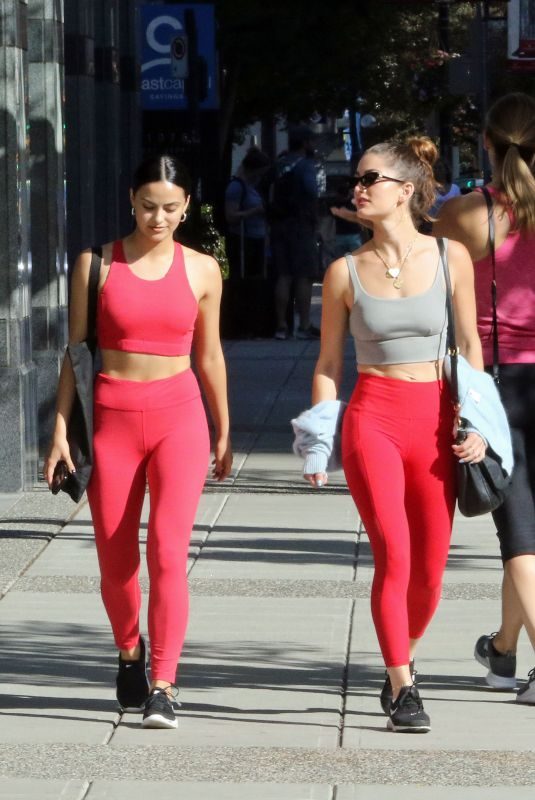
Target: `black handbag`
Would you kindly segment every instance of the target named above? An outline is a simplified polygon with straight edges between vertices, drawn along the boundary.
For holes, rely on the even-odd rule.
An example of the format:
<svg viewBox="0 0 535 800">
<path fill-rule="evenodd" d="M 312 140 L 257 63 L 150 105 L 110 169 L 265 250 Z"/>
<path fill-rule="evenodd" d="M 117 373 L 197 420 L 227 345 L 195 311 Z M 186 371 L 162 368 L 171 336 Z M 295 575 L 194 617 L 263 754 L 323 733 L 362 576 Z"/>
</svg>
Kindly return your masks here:
<svg viewBox="0 0 535 800">
<path fill-rule="evenodd" d="M 69 473 L 67 469 L 58 488 L 65 492 L 77 503 L 82 498 L 90 479 L 93 461 L 93 384 L 95 369 L 95 356 L 97 347 L 96 332 L 96 316 L 98 292 L 98 284 L 102 259 L 102 248 L 93 248 L 88 287 L 87 337 L 85 341 L 76 344 L 68 345 L 66 353 L 71 362 L 75 383 L 75 394 L 71 413 L 67 427 L 67 436 L 71 457 L 76 469 L 75 473 Z M 59 470 L 63 469 L 60 462 Z"/>
<path fill-rule="evenodd" d="M 456 461 L 457 498 L 459 511 L 466 517 L 478 516 L 493 511 L 500 506 L 505 498 L 510 479 L 501 467 L 501 460 L 488 445 L 485 458 L 476 464 Z M 458 377 L 457 373 L 459 352 L 456 345 L 451 283 L 443 239 L 438 239 L 438 243 L 446 286 L 446 301 L 448 321 L 448 351 L 451 366 L 450 383 L 452 398 L 455 407 L 459 409 Z M 466 428 L 470 426 L 470 422 L 461 416 L 457 437 L 457 444 L 466 438 Z"/>
</svg>

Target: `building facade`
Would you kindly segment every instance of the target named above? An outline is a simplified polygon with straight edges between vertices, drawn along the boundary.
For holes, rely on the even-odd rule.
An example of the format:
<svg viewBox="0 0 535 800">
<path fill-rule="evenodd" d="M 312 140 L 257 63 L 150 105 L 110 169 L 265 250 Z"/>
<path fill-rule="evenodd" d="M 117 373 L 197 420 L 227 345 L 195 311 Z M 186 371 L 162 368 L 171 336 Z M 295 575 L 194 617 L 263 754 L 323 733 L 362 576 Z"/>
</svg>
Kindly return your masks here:
<svg viewBox="0 0 535 800">
<path fill-rule="evenodd" d="M 136 0 L 0 0 L 0 178 L 4 187 L 0 216 L 0 462 L 0 492 L 16 492 L 35 486 L 43 452 L 51 432 L 57 380 L 67 336 L 67 301 L 68 267 L 80 249 L 115 238 L 131 226 L 128 196 L 129 177 L 141 153 L 141 115 L 136 95 Z"/>
</svg>

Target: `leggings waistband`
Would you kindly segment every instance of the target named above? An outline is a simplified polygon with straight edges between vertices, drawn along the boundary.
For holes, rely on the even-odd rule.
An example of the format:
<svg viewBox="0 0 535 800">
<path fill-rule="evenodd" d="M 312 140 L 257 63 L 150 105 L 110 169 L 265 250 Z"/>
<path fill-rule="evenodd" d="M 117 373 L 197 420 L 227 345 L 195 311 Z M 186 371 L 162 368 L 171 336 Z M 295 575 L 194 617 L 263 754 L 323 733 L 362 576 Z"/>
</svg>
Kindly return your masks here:
<svg viewBox="0 0 535 800">
<path fill-rule="evenodd" d="M 94 396 L 95 405 L 118 410 L 133 411 L 144 411 L 161 409 L 191 401 L 200 397 L 200 389 L 195 375 L 191 369 L 187 369 L 168 378 L 149 381 L 136 381 L 117 378 L 99 372 L 95 379 Z"/>
<path fill-rule="evenodd" d="M 424 382 L 415 382 L 380 376 L 370 375 L 365 373 L 359 375 L 351 400 L 350 405 L 374 414 L 396 418 L 418 419 L 435 418 L 440 414 L 452 412 L 452 406 L 450 390 L 447 381 L 443 380 Z"/>
</svg>

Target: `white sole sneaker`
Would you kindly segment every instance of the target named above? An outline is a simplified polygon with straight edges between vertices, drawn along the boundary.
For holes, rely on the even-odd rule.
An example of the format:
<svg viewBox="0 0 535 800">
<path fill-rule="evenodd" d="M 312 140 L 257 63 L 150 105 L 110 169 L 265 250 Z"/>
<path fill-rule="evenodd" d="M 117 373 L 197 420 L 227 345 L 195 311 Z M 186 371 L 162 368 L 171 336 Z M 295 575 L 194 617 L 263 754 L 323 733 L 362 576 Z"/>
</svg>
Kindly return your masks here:
<svg viewBox="0 0 535 800">
<path fill-rule="evenodd" d="M 397 725 L 389 718 L 387 721 L 387 728 L 391 731 L 395 732 L 412 733 L 425 733 L 430 732 L 432 726 L 428 725 L 422 724 L 418 726 L 402 725 Z"/>
<path fill-rule="evenodd" d="M 163 729 L 176 729 L 178 726 L 178 720 L 175 718 L 174 720 L 170 720 L 166 718 L 161 715 L 155 714 L 148 717 L 143 720 L 142 725 L 143 728 Z"/>
<path fill-rule="evenodd" d="M 516 696 L 516 702 L 520 704 L 535 705 L 535 674 L 532 670 L 529 674 L 527 683 L 521 686 Z"/>
<path fill-rule="evenodd" d="M 517 686 L 516 678 L 510 678 L 499 676 L 491 671 L 490 670 L 485 678 L 486 683 L 490 687 L 497 690 L 515 690 Z"/>
<path fill-rule="evenodd" d="M 474 659 L 488 670 L 485 680 L 489 687 L 498 690 L 515 690 L 517 685 L 516 677 L 506 677 L 498 675 L 490 669 L 489 658 L 488 656 L 484 656 L 478 652 L 477 643 L 474 652 Z"/>
</svg>

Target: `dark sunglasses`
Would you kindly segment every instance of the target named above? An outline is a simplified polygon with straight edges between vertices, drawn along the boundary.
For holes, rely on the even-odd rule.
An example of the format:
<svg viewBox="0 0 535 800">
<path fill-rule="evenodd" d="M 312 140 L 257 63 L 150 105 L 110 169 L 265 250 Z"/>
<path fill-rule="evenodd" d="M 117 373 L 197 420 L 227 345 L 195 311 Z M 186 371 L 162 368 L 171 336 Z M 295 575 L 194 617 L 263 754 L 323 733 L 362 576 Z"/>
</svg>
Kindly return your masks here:
<svg viewBox="0 0 535 800">
<path fill-rule="evenodd" d="M 402 183 L 406 181 L 388 176 L 387 176 L 375 170 L 370 170 L 361 175 L 356 175 L 350 179 L 350 184 L 353 189 L 360 184 L 364 188 L 368 188 L 378 182 L 387 181 L 392 181 Z"/>
</svg>

